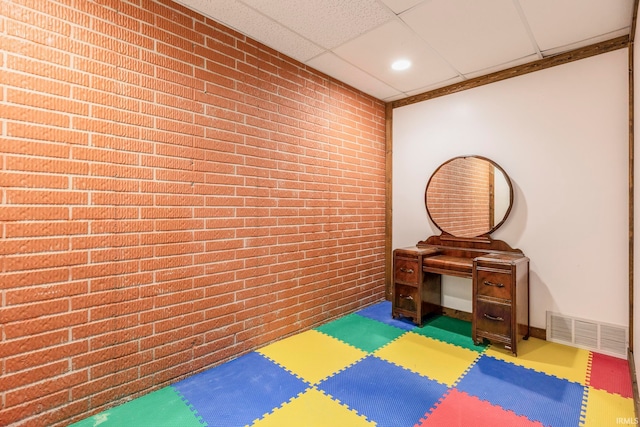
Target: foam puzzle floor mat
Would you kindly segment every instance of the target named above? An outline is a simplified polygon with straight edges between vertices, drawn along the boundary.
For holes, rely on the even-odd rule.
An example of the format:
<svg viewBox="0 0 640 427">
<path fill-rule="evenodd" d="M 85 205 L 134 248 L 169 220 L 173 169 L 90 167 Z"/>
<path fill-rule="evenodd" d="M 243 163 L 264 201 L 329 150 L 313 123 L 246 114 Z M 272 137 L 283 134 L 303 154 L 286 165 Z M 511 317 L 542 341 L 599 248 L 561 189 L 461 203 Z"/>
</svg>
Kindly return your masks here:
<svg viewBox="0 0 640 427">
<path fill-rule="evenodd" d="M 519 344 L 517 358 L 498 346 L 473 344 L 470 323 L 442 316 L 430 319 L 420 328 L 403 319 L 392 319 L 390 302 L 382 302 L 318 327 L 284 339 L 161 389 L 76 423 L 74 427 L 170 426 L 174 427 L 357 426 L 401 427 L 406 426 L 593 426 L 597 427 L 636 424 L 629 367 L 626 360 L 532 338 Z"/>
</svg>

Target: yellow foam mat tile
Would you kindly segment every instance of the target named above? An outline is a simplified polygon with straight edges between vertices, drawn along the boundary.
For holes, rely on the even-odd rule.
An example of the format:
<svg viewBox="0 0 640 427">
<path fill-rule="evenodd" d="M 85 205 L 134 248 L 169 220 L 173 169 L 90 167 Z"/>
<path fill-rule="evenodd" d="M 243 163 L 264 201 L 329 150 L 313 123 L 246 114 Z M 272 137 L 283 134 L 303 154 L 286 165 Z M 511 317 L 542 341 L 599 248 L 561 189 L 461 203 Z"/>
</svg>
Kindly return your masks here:
<svg viewBox="0 0 640 427">
<path fill-rule="evenodd" d="M 516 358 L 511 352 L 498 346 L 491 346 L 486 350 L 485 354 L 517 365 L 584 385 L 586 385 L 586 381 L 589 365 L 590 351 L 538 339 L 532 337 L 527 340 L 521 340 L 518 344 L 518 353 Z"/>
<path fill-rule="evenodd" d="M 253 427 L 298 427 L 302 426 L 309 427 L 343 426 L 356 427 L 372 427 L 376 425 L 357 413 L 329 397 L 316 389 L 312 388 L 306 391 L 302 394 L 283 405 L 261 419 L 252 424 Z"/>
<path fill-rule="evenodd" d="M 340 371 L 366 356 L 367 353 L 315 330 L 310 330 L 273 343 L 257 351 L 309 383 L 314 384 Z"/>
<path fill-rule="evenodd" d="M 626 398 L 616 394 L 607 393 L 607 392 L 589 387 L 584 412 L 584 422 L 580 424 L 585 427 L 595 427 L 625 425 L 638 425 L 638 420 L 635 414 L 633 400 L 632 398 Z"/>
<path fill-rule="evenodd" d="M 375 352 L 375 356 L 449 386 L 454 385 L 464 372 L 469 369 L 475 360 L 479 357 L 480 353 L 410 332 L 403 335 L 388 345 Z"/>
</svg>

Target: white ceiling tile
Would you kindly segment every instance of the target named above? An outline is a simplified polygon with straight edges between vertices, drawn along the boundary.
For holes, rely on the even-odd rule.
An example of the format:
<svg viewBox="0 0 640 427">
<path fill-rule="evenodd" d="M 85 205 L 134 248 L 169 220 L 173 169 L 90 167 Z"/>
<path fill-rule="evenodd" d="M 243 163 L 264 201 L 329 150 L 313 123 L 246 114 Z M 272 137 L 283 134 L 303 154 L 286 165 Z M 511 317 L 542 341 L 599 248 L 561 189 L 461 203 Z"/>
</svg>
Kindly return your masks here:
<svg viewBox="0 0 640 427">
<path fill-rule="evenodd" d="M 617 31 L 625 28 L 627 35 L 631 20 L 634 0 L 519 0 L 533 34 L 541 51 L 573 44 L 581 40 L 589 39 Z"/>
<path fill-rule="evenodd" d="M 463 73 L 484 69 L 496 64 L 500 64 L 535 53 L 535 49 L 513 0 L 491 0 L 487 1 L 467 0 L 432 0 L 401 15 L 403 20 L 450 63 L 453 67 Z"/>
<path fill-rule="evenodd" d="M 403 24 L 397 20 L 393 20 L 333 50 L 339 57 L 372 75 L 392 87 L 403 92 L 419 87 L 427 86 L 441 80 L 452 78 L 456 75 L 455 71 Z M 398 72 L 391 69 L 391 62 L 402 58 L 408 59 L 413 62 L 411 68 L 402 72 Z"/>
<path fill-rule="evenodd" d="M 394 13 L 399 14 L 406 11 L 411 8 L 423 2 L 425 0 L 382 0 Z"/>
<path fill-rule="evenodd" d="M 404 96 L 404 94 L 368 74 L 356 67 L 346 62 L 332 53 L 327 52 L 307 62 L 308 65 L 349 85 L 356 87 L 364 92 L 376 97 L 380 99 L 384 99 L 396 96 Z"/>
<path fill-rule="evenodd" d="M 246 4 L 286 26 L 311 41 L 329 50 L 394 18 L 394 14 L 388 9 L 375 0 L 302 0 L 241 0 Z"/>
<path fill-rule="evenodd" d="M 209 17 L 293 58 L 303 62 L 323 52 L 323 49 L 288 29 L 243 4 L 234 0 L 217 1 L 203 0 L 188 0 L 188 6 Z"/>
</svg>

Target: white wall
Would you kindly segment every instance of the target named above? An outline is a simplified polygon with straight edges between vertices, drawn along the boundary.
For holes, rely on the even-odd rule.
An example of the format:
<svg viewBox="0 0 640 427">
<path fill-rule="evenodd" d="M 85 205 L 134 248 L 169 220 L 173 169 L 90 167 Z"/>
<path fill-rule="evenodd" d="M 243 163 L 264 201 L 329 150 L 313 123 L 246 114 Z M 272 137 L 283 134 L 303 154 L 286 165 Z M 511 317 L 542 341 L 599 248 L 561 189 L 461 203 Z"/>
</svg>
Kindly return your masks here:
<svg viewBox="0 0 640 427">
<path fill-rule="evenodd" d="M 409 246 L 439 231 L 429 221 L 424 204 L 424 190 L 429 177 L 440 164 L 454 156 L 476 154 L 493 159 L 508 173 L 514 186 L 515 200 L 509 220 L 492 236 L 523 250 L 530 259 L 531 326 L 546 328 L 546 310 L 621 325 L 628 325 L 628 106 L 627 49 L 617 51 L 393 110 L 393 248 Z M 471 312 L 471 280 L 446 277 L 444 281 L 443 305 Z"/>
</svg>

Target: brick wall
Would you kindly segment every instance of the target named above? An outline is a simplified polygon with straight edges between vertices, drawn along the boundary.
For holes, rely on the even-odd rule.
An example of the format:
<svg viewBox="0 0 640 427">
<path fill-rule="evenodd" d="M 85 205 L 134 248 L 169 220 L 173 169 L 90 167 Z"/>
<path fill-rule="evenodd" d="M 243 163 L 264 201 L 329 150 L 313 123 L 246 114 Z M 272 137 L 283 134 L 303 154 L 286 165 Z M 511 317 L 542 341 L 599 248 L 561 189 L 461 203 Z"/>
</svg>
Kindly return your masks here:
<svg viewBox="0 0 640 427">
<path fill-rule="evenodd" d="M 281 337 L 308 328 L 384 298 L 384 104 L 379 102 L 174 3 L 144 0 L 56 1 L 17 0 L 2 2 L 0 20 L 0 228 L 0 302 L 0 425 L 63 425 L 172 382 Z"/>
</svg>

